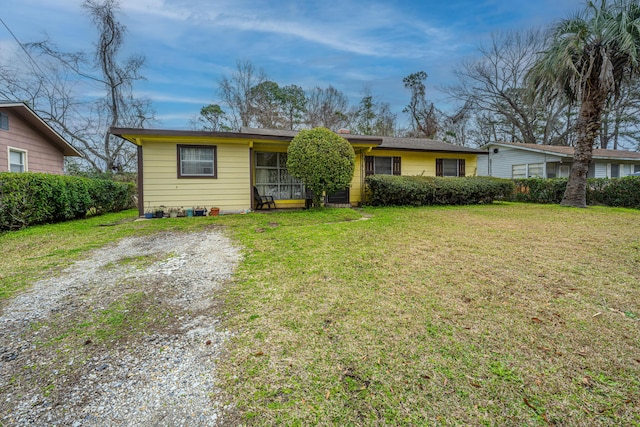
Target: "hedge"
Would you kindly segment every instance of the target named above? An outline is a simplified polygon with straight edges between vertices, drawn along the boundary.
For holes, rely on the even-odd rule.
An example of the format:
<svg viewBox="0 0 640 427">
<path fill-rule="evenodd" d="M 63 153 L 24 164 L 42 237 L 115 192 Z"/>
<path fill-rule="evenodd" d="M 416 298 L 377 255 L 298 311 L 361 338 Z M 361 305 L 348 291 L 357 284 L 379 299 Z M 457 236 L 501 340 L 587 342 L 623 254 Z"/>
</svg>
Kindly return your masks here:
<svg viewBox="0 0 640 427">
<path fill-rule="evenodd" d="M 620 178 L 591 178 L 587 180 L 587 203 L 591 205 L 598 204 L 616 207 L 640 208 L 640 177 L 633 176 Z M 567 178 L 544 179 L 540 178 L 531 178 L 527 179 L 514 179 L 515 189 L 512 199 L 516 201 L 542 203 L 560 203 L 564 194 L 568 180 Z"/>
<path fill-rule="evenodd" d="M 109 180 L 95 179 L 39 173 L 17 173 L 5 172 L 0 174 L 0 231 L 19 229 L 32 225 L 59 222 L 74 219 L 84 218 L 89 214 L 100 214 L 108 212 L 115 212 L 133 207 L 133 197 L 135 193 L 135 185 L 131 183 L 114 182 Z"/>
<path fill-rule="evenodd" d="M 366 178 L 368 189 L 367 203 L 376 206 L 410 206 L 433 205 L 457 205 L 490 203 L 497 199 L 509 198 L 515 189 L 512 180 L 484 177 L 468 177 L 458 178 L 411 176 L 371 175 Z"/>
</svg>

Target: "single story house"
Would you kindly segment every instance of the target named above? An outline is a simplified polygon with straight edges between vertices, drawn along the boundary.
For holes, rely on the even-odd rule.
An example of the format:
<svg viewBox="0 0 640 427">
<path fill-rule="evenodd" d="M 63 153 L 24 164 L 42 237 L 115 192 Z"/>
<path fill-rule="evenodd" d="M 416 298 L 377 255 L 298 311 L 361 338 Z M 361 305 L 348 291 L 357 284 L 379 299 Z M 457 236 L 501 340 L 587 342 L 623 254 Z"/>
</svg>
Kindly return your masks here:
<svg viewBox="0 0 640 427">
<path fill-rule="evenodd" d="M 157 206 L 176 207 L 215 206 L 226 212 L 239 212 L 255 208 L 253 189 L 254 185 L 262 196 L 274 196 L 277 208 L 300 208 L 305 206 L 305 191 L 301 182 L 288 174 L 286 167 L 287 147 L 298 131 L 262 129 L 243 129 L 239 132 L 222 132 L 121 128 L 111 128 L 110 133 L 136 144 L 138 152 L 138 167 L 139 213 Z M 350 142 L 356 154 L 356 165 L 353 180 L 349 188 L 330 196 L 328 202 L 358 206 L 364 201 L 364 179 L 366 175 L 375 174 L 442 176 L 472 176 L 477 174 L 477 158 L 487 155 L 484 151 L 426 139 L 400 138 L 354 135 L 346 131 L 338 133 Z"/>
<path fill-rule="evenodd" d="M 519 143 L 494 142 L 487 144 L 483 147 L 487 150 L 487 156 L 478 156 L 478 175 L 505 178 L 525 178 L 538 177 L 545 178 L 568 177 L 573 160 L 574 148 L 569 146 L 559 146 Z M 622 150 L 614 150 L 594 149 L 592 161 L 588 173 L 588 178 L 615 178 L 627 176 L 635 172 L 640 172 L 640 152 L 634 152 Z"/>
<path fill-rule="evenodd" d="M 83 156 L 78 152 L 64 138 L 53 129 L 30 108 L 25 104 L 21 102 L 0 101 L 0 171 L 23 172 L 27 171 L 60 174 L 64 174 L 64 156 Z"/>
</svg>

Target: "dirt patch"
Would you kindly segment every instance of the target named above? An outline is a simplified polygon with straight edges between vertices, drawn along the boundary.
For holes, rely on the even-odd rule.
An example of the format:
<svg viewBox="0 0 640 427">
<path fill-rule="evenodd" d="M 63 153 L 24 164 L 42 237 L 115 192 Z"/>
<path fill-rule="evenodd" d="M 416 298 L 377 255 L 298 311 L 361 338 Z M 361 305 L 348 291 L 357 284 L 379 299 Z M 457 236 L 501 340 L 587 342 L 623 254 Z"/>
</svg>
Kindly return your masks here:
<svg viewBox="0 0 640 427">
<path fill-rule="evenodd" d="M 189 234 L 169 233 L 126 239 L 96 251 L 87 259 L 77 262 L 57 276 L 35 283 L 30 290 L 5 303 L 0 316 L 0 415 L 0 426 L 47 425 L 95 426 L 102 425 L 217 425 L 224 410 L 217 401 L 215 366 L 228 333 L 217 328 L 219 314 L 216 308 L 223 284 L 230 279 L 241 254 L 218 229 Z"/>
</svg>

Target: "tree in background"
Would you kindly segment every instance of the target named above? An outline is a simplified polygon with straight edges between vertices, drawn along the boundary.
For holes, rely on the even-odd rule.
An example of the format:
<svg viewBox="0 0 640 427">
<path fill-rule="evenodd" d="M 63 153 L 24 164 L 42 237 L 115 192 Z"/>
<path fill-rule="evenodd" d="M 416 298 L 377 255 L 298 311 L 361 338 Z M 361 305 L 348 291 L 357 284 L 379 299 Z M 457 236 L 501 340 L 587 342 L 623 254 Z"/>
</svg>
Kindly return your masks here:
<svg viewBox="0 0 640 427">
<path fill-rule="evenodd" d="M 215 131 L 229 131 L 231 129 L 228 123 L 227 115 L 218 104 L 211 104 L 202 107 L 200 111 L 200 115 L 195 118 L 191 123 L 191 127 L 196 130 Z"/>
<path fill-rule="evenodd" d="M 304 92 L 299 86 L 293 85 L 285 86 L 281 87 L 275 82 L 267 80 L 253 87 L 250 91 L 251 116 L 258 126 L 262 128 L 295 130 L 303 120 L 305 111 L 306 99 Z"/>
<path fill-rule="evenodd" d="M 348 141 L 335 133 L 325 128 L 315 128 L 310 130 L 302 130 L 295 136 L 288 147 L 287 168 L 289 174 L 301 180 L 307 189 L 313 191 L 314 196 L 313 203 L 318 208 L 322 203 L 323 194 L 332 194 L 349 186 L 353 178 L 355 167 L 355 154 L 352 146 Z"/>
<path fill-rule="evenodd" d="M 304 121 L 307 101 L 305 93 L 303 89 L 296 85 L 289 85 L 281 88 L 280 93 L 281 124 L 284 129 L 292 130 L 297 129 Z"/>
<path fill-rule="evenodd" d="M 109 172 L 135 169 L 136 152 L 131 144 L 109 134 L 109 126 L 142 127 L 154 120 L 154 113 L 148 100 L 133 96 L 133 84 L 143 78 L 140 73 L 145 61 L 144 56 L 136 55 L 120 60 L 120 53 L 123 46 L 126 29 L 116 18 L 119 7 L 117 0 L 85 0 L 82 5 L 98 30 L 99 38 L 92 56 L 83 52 L 71 53 L 60 52 L 50 40 L 29 44 L 32 53 L 41 55 L 42 62 L 38 64 L 31 62 L 31 68 L 26 70 L 5 66 L 0 76 L 0 94 L 3 98 L 24 100 L 46 121 L 85 155 L 84 161 L 96 172 Z M 87 87 L 103 91 L 104 95 L 97 99 L 88 100 L 78 93 L 78 87 Z"/>
<path fill-rule="evenodd" d="M 396 115 L 391 112 L 390 104 L 383 102 L 379 102 L 375 100 L 369 88 L 365 87 L 363 91 L 363 97 L 357 107 L 352 109 L 348 114 L 350 130 L 356 134 L 378 136 L 395 136 L 396 130 Z"/>
<path fill-rule="evenodd" d="M 259 128 L 275 129 L 279 128 L 280 118 L 280 106 L 281 90 L 278 83 L 268 80 L 255 85 L 251 88 L 248 95 L 250 124 L 253 120 Z"/>
<path fill-rule="evenodd" d="M 404 87 L 408 89 L 411 93 L 411 98 L 408 105 L 402 111 L 410 115 L 411 129 L 410 136 L 434 139 L 439 128 L 436 109 L 433 103 L 426 100 L 426 89 L 424 82 L 428 76 L 426 72 L 422 71 L 418 71 L 403 78 Z"/>
<path fill-rule="evenodd" d="M 337 131 L 347 125 L 348 117 L 349 104 L 347 96 L 338 90 L 331 86 L 323 88 L 317 86 L 307 92 L 306 98 L 305 121 L 306 125 L 312 128 L 319 127 L 324 127 L 334 131 Z"/>
<path fill-rule="evenodd" d="M 240 60 L 236 62 L 236 69 L 230 77 L 225 76 L 219 83 L 219 92 L 223 103 L 228 107 L 230 123 L 233 130 L 240 130 L 241 127 L 249 127 L 253 125 L 252 114 L 252 89 L 255 93 L 254 87 L 257 87 L 268 80 L 262 68 L 258 70 L 249 60 Z"/>
<path fill-rule="evenodd" d="M 607 101 L 604 111 L 602 125 L 598 136 L 599 148 L 606 149 L 622 149 L 636 148 L 640 149 L 640 81 L 633 79 L 626 79 L 617 95 L 611 94 Z"/>
<path fill-rule="evenodd" d="M 539 30 L 530 30 L 522 32 L 515 31 L 492 34 L 490 45 L 480 47 L 480 55 L 478 59 L 464 61 L 454 73 L 458 78 L 458 85 L 448 88 L 448 92 L 466 106 L 466 115 L 474 122 L 474 126 L 468 129 L 469 134 L 480 145 L 495 141 L 568 145 L 573 123 L 567 114 L 568 102 L 556 94 L 547 92 L 537 95 L 527 86 L 525 76 L 536 61 L 536 53 L 544 50 L 546 41 L 543 32 Z"/>
<path fill-rule="evenodd" d="M 569 180 L 561 205 L 579 207 L 586 207 L 586 180 L 589 166 L 591 162 L 594 142 L 602 125 L 606 103 L 610 96 L 619 94 L 625 77 L 634 75 L 640 71 L 640 3 L 636 0 L 615 0 L 610 3 L 602 0 L 599 5 L 589 2 L 584 10 L 576 17 L 563 20 L 555 26 L 547 49 L 541 53 L 529 76 L 532 85 L 540 92 L 564 94 L 570 102 L 578 103 L 579 109 L 576 125 L 576 143 Z"/>
</svg>

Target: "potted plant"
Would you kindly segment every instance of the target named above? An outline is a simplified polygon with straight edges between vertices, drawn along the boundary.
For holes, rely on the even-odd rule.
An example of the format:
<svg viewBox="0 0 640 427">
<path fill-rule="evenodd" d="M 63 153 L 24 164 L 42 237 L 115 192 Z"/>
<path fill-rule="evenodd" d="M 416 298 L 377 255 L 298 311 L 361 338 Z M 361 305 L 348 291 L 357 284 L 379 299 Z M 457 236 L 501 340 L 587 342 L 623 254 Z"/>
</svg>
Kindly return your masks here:
<svg viewBox="0 0 640 427">
<path fill-rule="evenodd" d="M 164 212 L 165 208 L 166 207 L 161 205 L 160 207 L 156 208 L 154 214 L 155 218 L 163 218 L 164 216 Z"/>
<path fill-rule="evenodd" d="M 209 212 L 209 216 L 218 216 L 220 212 L 220 208 L 216 207 L 212 207 Z"/>
<path fill-rule="evenodd" d="M 174 207 L 170 207 L 168 210 L 169 216 L 170 218 L 174 218 L 178 217 L 180 208 Z"/>
<path fill-rule="evenodd" d="M 150 219 L 154 218 L 154 210 L 150 208 L 146 208 L 148 209 L 146 210 L 144 216 L 146 219 Z"/>
<path fill-rule="evenodd" d="M 207 213 L 206 207 L 202 206 L 197 206 L 199 207 L 195 207 L 193 211 L 194 212 L 194 216 L 206 216 L 206 211 Z"/>
</svg>

